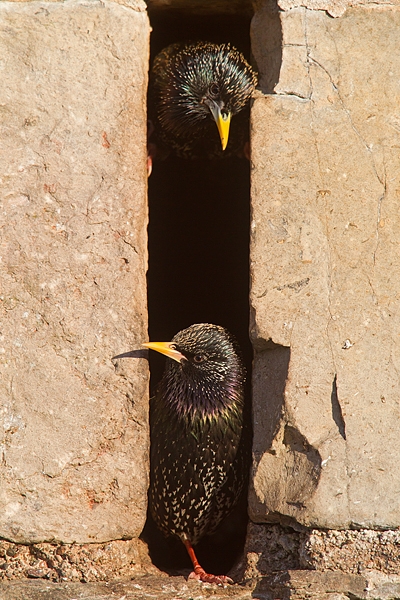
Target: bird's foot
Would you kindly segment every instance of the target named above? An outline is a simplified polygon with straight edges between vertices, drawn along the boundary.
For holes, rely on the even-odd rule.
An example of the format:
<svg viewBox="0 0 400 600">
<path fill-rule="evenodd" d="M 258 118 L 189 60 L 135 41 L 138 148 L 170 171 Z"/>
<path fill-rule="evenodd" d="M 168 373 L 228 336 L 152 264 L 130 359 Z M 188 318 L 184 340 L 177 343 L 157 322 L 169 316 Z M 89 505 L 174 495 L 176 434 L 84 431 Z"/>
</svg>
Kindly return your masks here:
<svg viewBox="0 0 400 600">
<path fill-rule="evenodd" d="M 224 575 L 216 575 L 210 574 L 205 572 L 203 568 L 198 566 L 189 574 L 189 579 L 193 579 L 208 583 L 224 586 L 228 584 L 234 584 L 233 580 L 229 577 Z"/>
<path fill-rule="evenodd" d="M 154 157 L 156 153 L 156 149 L 154 144 L 148 144 L 147 165 L 147 175 L 149 178 L 152 172 L 153 162 Z"/>
<path fill-rule="evenodd" d="M 152 172 L 153 160 L 156 154 L 157 150 L 156 143 L 150 142 L 150 138 L 151 138 L 154 132 L 154 126 L 151 120 L 148 120 L 147 123 L 147 174 L 149 178 Z"/>
</svg>

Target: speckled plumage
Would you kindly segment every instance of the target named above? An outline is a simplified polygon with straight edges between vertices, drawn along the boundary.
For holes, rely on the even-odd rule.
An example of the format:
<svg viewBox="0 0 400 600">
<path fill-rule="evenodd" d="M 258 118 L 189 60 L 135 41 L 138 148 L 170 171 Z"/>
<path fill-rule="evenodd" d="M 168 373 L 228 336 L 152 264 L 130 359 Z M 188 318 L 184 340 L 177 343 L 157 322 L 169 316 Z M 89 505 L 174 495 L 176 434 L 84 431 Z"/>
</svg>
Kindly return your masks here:
<svg viewBox="0 0 400 600">
<path fill-rule="evenodd" d="M 180 156 L 187 158 L 213 158 L 243 153 L 243 147 L 248 138 L 248 106 L 257 81 L 255 73 L 240 52 L 228 44 L 216 44 L 205 42 L 171 44 L 155 57 L 150 77 L 149 114 L 154 127 L 155 139 L 165 148 L 172 149 Z M 227 149 L 222 150 L 217 128 L 209 108 L 210 101 L 219 106 L 223 114 L 232 113 L 232 124 Z"/>
<path fill-rule="evenodd" d="M 165 534 L 178 536 L 184 543 L 196 544 L 202 536 L 213 531 L 234 506 L 242 490 L 247 474 L 246 453 L 248 449 L 248 441 L 243 434 L 244 369 L 235 340 L 223 327 L 207 324 L 196 324 L 178 333 L 171 342 L 185 358 L 180 362 L 168 358 L 164 374 L 151 405 L 151 466 L 150 507 L 153 518 L 158 526 Z"/>
</svg>

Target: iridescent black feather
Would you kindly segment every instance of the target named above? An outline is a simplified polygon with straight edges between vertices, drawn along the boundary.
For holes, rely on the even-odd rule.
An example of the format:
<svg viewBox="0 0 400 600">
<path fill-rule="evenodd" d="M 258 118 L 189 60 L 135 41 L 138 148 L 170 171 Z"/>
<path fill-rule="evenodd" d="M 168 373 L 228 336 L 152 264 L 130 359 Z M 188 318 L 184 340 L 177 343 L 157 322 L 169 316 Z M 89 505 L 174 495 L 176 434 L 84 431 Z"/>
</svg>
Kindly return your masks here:
<svg viewBox="0 0 400 600">
<path fill-rule="evenodd" d="M 179 363 L 168 357 L 164 374 L 151 405 L 151 464 L 150 507 L 153 518 L 160 529 L 167 535 L 174 535 L 193 544 L 197 543 L 202 536 L 213 531 L 236 504 L 247 476 L 250 440 L 243 425 L 244 386 L 245 372 L 236 342 L 224 328 L 207 324 L 196 324 L 178 333 L 172 341 L 176 349 L 186 357 Z"/>
<path fill-rule="evenodd" d="M 257 81 L 255 73 L 240 52 L 228 44 L 217 44 L 205 42 L 171 44 L 155 57 L 150 77 L 149 115 L 154 127 L 154 137 L 162 155 L 173 149 L 176 154 L 185 158 L 214 158 L 243 153 L 243 148 L 249 137 L 249 103 Z M 227 148 L 223 152 L 217 128 L 207 104 L 208 101 L 215 102 L 224 114 L 231 113 L 233 119 Z"/>
</svg>

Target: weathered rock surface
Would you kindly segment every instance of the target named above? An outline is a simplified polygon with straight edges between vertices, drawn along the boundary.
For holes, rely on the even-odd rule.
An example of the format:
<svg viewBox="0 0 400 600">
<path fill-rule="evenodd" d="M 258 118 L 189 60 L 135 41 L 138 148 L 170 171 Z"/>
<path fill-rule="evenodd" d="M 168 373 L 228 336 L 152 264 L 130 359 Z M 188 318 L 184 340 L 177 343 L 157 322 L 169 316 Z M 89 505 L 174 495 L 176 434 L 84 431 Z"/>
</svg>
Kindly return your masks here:
<svg viewBox="0 0 400 600">
<path fill-rule="evenodd" d="M 151 576 L 137 578 L 132 581 L 104 583 L 76 583 L 78 582 L 56 584 L 49 582 L 35 581 L 0 583 L 0 597 L 4 600 L 35 600 L 39 599 L 50 600 L 71 600 L 81 598 L 93 600 L 144 600 L 148 599 L 165 600 L 202 600 L 206 598 L 217 600 L 224 598 L 234 598 L 238 600 L 250 600 L 253 596 L 250 588 L 245 589 L 237 585 L 224 588 L 213 585 L 203 584 L 193 580 L 187 581 L 182 577 Z"/>
<path fill-rule="evenodd" d="M 376 531 L 368 530 L 350 531 L 330 531 L 312 530 L 311 532 L 303 535 L 300 547 L 300 563 L 303 568 L 310 568 L 322 571 L 341 571 L 349 573 L 361 573 L 367 571 L 374 571 L 387 574 L 400 574 L 400 531 Z"/>
<path fill-rule="evenodd" d="M 230 573 L 231 577 L 236 581 L 244 581 L 254 579 L 280 571 L 298 569 L 303 568 L 301 562 L 301 553 L 304 543 L 304 534 L 277 524 L 256 524 L 249 521 L 244 552 L 242 558 Z M 309 564 L 306 568 L 313 569 L 313 565 Z"/>
<path fill-rule="evenodd" d="M 0 541 L 0 579 L 9 580 L 29 578 L 34 579 L 42 579 L 55 582 L 72 581 L 88 582 L 122 580 L 129 580 L 138 575 L 159 572 L 152 564 L 148 555 L 146 544 L 139 539 L 110 541 L 102 544 L 64 544 L 48 543 L 25 545 Z"/>
<path fill-rule="evenodd" d="M 400 62 L 397 50 L 400 12 L 391 7 L 377 9 L 349 8 L 342 18 L 334 19 L 321 12 L 298 8 L 271 17 L 280 19 L 282 35 L 282 64 L 275 95 L 256 97 L 252 113 L 252 211 L 251 272 L 252 338 L 256 353 L 254 369 L 254 447 L 253 484 L 250 494 L 250 515 L 255 522 L 276 521 L 325 528 L 394 528 L 400 525 L 398 450 L 400 337 L 399 274 L 400 270 L 398 201 L 400 186 L 399 130 Z M 272 51 L 264 55 L 261 49 L 271 27 L 267 9 L 256 14 L 253 24 L 254 52 L 263 75 L 265 61 L 272 60 Z M 270 84 L 261 78 L 263 90 Z"/>
<path fill-rule="evenodd" d="M 329 571 L 338 573 L 357 574 L 382 573 L 380 574 L 400 576 L 400 531 L 346 530 L 322 530 L 298 531 L 278 525 L 249 523 L 243 558 L 231 573 L 235 581 L 249 580 L 268 575 L 278 571 L 303 569 L 324 572 Z"/>
<path fill-rule="evenodd" d="M 135 0 L 125 4 L 106 2 L 0 2 L 0 87 L 1 283 L 0 394 L 2 439 L 1 446 L 0 536 L 12 541 L 27 543 L 56 540 L 64 542 L 97 542 L 138 536 L 145 521 L 148 472 L 148 372 L 146 359 L 112 362 L 113 355 L 139 347 L 146 336 L 146 154 L 146 93 L 149 27 L 144 3 Z"/>
<path fill-rule="evenodd" d="M 274 600 L 278 599 L 289 600 L 365 600 L 369 599 L 380 600 L 393 600 L 399 597 L 400 589 L 400 578 L 383 576 L 373 573 L 364 575 L 345 575 L 340 573 L 328 572 L 324 573 L 296 570 L 298 571 L 285 571 L 262 579 L 253 591 L 254 597 L 263 600 Z"/>
<path fill-rule="evenodd" d="M 392 0 L 388 2 L 384 0 L 378 0 L 374 1 L 368 0 L 278 0 L 278 5 L 281 10 L 289 10 L 293 8 L 304 7 L 313 10 L 319 10 L 326 11 L 331 17 L 338 17 L 343 15 L 348 7 L 363 6 L 367 8 L 375 9 L 381 6 L 387 8 L 395 8 L 399 6 L 399 0 Z"/>
<path fill-rule="evenodd" d="M 32 581 L 0 583 L 0 597 L 4 600 L 71 600 L 82 598 L 93 600 L 143 600 L 147 599 L 180 600 L 202 600 L 209 598 L 216 600 L 231 598 L 238 600 L 287 600 L 291 599 L 302 600 L 390 600 L 400 597 L 400 583 L 399 578 L 384 576 L 374 573 L 370 573 L 364 576 L 358 575 L 346 575 L 339 573 L 321 573 L 310 571 L 296 571 L 290 570 L 276 573 L 274 575 L 250 582 L 243 586 L 233 585 L 223 588 L 207 584 L 203 584 L 193 580 L 185 581 L 182 577 L 148 576 L 136 578 L 132 581 L 104 583 L 54 583 L 42 581 Z"/>
</svg>

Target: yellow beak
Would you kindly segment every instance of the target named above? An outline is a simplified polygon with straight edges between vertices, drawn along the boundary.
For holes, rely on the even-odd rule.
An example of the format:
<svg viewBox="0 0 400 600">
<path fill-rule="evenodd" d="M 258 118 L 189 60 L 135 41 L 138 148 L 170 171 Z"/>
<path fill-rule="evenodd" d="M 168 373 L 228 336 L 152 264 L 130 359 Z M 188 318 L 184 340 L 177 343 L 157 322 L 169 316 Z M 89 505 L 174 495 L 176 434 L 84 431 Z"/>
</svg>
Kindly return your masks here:
<svg viewBox="0 0 400 600">
<path fill-rule="evenodd" d="M 145 347 L 156 351 L 167 356 L 168 357 L 179 362 L 186 357 L 182 354 L 173 348 L 172 342 L 150 342 L 141 344 Z"/>
<path fill-rule="evenodd" d="M 218 129 L 221 141 L 222 150 L 225 150 L 228 143 L 231 116 L 231 112 L 224 114 L 222 113 L 220 107 L 215 103 L 211 104 L 213 105 L 209 105 L 210 110 L 215 121 Z"/>
</svg>

